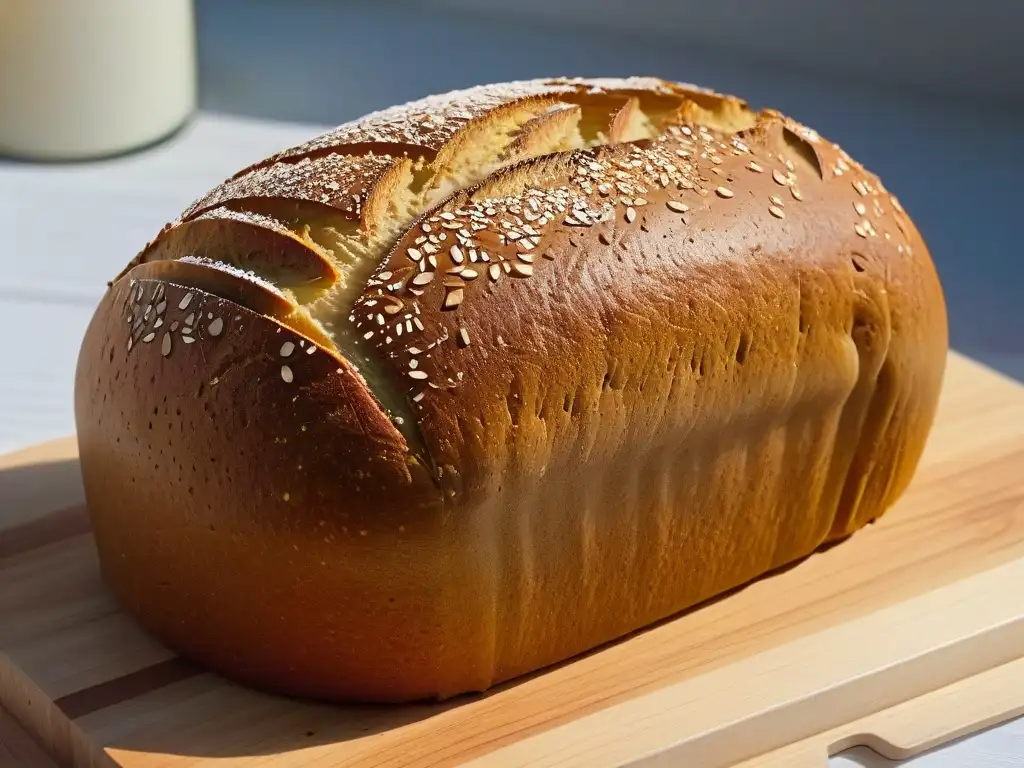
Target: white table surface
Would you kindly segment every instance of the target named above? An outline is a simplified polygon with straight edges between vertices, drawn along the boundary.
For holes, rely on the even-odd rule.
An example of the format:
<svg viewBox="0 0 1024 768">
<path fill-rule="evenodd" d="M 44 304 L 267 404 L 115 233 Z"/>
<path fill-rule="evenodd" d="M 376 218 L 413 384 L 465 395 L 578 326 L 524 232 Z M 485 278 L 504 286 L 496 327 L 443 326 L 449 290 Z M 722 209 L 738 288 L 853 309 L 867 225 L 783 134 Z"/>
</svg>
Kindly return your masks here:
<svg viewBox="0 0 1024 768">
<path fill-rule="evenodd" d="M 72 383 L 80 338 L 104 286 L 157 230 L 202 192 L 242 166 L 365 111 L 429 92 L 479 81 L 554 74 L 650 73 L 698 82 L 745 95 L 754 103 L 772 103 L 813 125 L 881 173 L 923 229 L 946 287 L 954 345 L 960 350 L 1024 381 L 1024 260 L 1019 243 L 1022 115 L 1020 108 L 952 103 L 941 97 L 915 97 L 850 83 L 839 88 L 806 75 L 745 66 L 678 46 L 658 46 L 617 37 L 559 35 L 557 30 L 528 30 L 535 47 L 529 59 L 490 55 L 493 50 L 512 50 L 525 38 L 524 27 L 463 18 L 444 19 L 374 6 L 305 2 L 303 24 L 290 23 L 295 4 L 256 0 L 247 4 L 200 2 L 200 53 L 203 75 L 203 107 L 211 108 L 169 141 L 142 153 L 97 163 L 45 166 L 0 162 L 0 453 L 73 432 Z M 1024 765 L 1024 720 L 1008 723 L 901 764 L 919 768 L 1007 768 Z M 427 62 L 403 42 L 424 32 L 457 34 L 461 46 Z M 860 747 L 831 759 L 832 768 L 873 768 L 896 765 Z M 394 39 L 385 61 L 378 56 L 372 82 L 360 74 L 382 46 L 376 32 L 386 24 Z M 346 45 L 337 45 L 332 30 L 346 28 Z M 306 122 L 271 122 L 266 115 Z"/>
</svg>

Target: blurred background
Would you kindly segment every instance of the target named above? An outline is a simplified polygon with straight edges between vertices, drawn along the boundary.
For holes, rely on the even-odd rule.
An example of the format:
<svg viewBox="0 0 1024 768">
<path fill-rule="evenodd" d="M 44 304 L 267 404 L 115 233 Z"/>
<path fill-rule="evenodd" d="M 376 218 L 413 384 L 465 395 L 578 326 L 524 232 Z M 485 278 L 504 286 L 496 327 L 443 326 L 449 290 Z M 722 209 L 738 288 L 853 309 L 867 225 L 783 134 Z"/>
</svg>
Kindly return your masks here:
<svg viewBox="0 0 1024 768">
<path fill-rule="evenodd" d="M 159 0 L 0 0 L 0 156 L 0 240 L 0 452 L 72 432 L 72 382 L 79 340 L 107 281 L 169 220 L 206 189 L 241 167 L 336 124 L 392 104 L 482 82 L 561 75 L 582 76 L 651 75 L 690 82 L 739 95 L 756 107 L 772 106 L 814 127 L 879 174 L 916 221 L 931 248 L 947 293 L 953 347 L 1024 382 L 1024 254 L 1019 244 L 1024 163 L 1024 4 L 1016 0 L 518 0 L 425 0 L 421 2 L 301 0 Z M 920 765 L 975 765 L 956 745 Z M 832 761 L 836 765 L 880 765 L 885 762 L 863 751 Z M 26 155 L 51 139 L 66 146 L 42 163 Z M 91 152 L 66 148 L 108 136 L 121 143 Z M 68 15 L 64 35 L 46 40 Z M 88 129 L 80 115 L 90 111 L 97 124 Z"/>
</svg>

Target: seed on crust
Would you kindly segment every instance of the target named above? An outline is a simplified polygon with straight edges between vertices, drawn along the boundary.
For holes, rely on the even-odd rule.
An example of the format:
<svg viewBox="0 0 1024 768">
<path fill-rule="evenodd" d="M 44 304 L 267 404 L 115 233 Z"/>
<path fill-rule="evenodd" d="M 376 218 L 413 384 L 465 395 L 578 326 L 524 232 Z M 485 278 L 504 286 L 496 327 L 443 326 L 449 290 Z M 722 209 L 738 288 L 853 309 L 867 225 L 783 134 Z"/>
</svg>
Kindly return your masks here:
<svg viewBox="0 0 1024 768">
<path fill-rule="evenodd" d="M 510 272 L 511 276 L 523 278 L 532 276 L 534 269 L 532 265 L 526 264 L 518 264 L 518 263 L 511 266 Z"/>
<path fill-rule="evenodd" d="M 460 287 L 455 287 L 448 290 L 443 300 L 442 309 L 447 310 L 452 310 L 456 308 L 462 303 L 464 295 L 464 290 Z"/>
</svg>

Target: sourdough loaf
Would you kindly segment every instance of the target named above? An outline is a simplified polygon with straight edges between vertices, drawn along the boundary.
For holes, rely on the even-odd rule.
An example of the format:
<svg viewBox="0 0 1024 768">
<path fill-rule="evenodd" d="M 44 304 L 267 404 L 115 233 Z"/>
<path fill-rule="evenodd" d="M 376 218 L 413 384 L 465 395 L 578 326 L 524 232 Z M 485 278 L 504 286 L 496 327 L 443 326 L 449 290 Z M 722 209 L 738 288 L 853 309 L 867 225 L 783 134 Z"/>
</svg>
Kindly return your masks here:
<svg viewBox="0 0 1024 768">
<path fill-rule="evenodd" d="M 76 416 L 86 495 L 104 575 L 125 609 L 166 645 L 234 679 L 277 692 L 339 700 L 402 701 L 477 691 L 594 648 L 800 558 L 878 518 L 904 490 L 918 463 L 936 408 L 948 345 L 944 300 L 926 245 L 894 195 L 839 147 L 783 115 L 693 86 L 639 78 L 622 80 L 550 80 L 483 86 L 377 112 L 246 168 L 199 199 L 157 235 L 112 282 L 84 337 L 76 383 Z"/>
</svg>

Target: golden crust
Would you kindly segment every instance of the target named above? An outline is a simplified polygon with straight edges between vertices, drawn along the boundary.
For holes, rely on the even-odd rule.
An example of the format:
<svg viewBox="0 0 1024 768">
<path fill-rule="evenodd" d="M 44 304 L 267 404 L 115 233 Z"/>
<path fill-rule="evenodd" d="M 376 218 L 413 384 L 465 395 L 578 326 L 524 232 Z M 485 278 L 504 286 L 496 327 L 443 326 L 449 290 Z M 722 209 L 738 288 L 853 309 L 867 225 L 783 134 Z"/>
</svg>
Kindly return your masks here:
<svg viewBox="0 0 1024 768">
<path fill-rule="evenodd" d="M 444 666 L 442 643 L 454 627 L 445 624 L 443 609 L 453 592 L 443 578 L 450 561 L 439 490 L 348 363 L 265 315 L 173 278 L 134 275 L 116 284 L 102 301 L 86 335 L 76 383 L 80 452 L 86 495 L 105 576 L 126 608 L 167 644 L 238 679 L 306 695 L 332 695 L 342 691 L 357 698 L 429 696 L 457 674 Z M 385 669 L 374 662 L 381 652 L 389 658 Z M 132 319 L 146 315 L 141 334 Z M 403 630 L 412 621 L 415 635 Z"/>
<path fill-rule="evenodd" d="M 272 284 L 256 275 L 218 262 L 186 256 L 181 259 L 154 261 L 133 268 L 130 273 L 133 281 L 154 280 L 169 281 L 203 290 L 243 306 L 256 313 L 276 319 L 327 348 L 333 348 L 334 344 L 297 304 Z M 161 315 L 160 301 L 144 304 L 140 301 L 134 304 L 130 324 L 133 331 L 131 342 L 137 343 L 151 333 L 158 333 L 164 324 Z M 181 331 L 184 336 L 192 335 L 193 327 L 197 321 L 190 320 L 184 323 Z M 172 333 L 177 329 L 164 328 L 163 333 Z"/>
<path fill-rule="evenodd" d="M 274 690 L 333 698 L 392 701 L 478 690 L 604 643 L 778 567 L 853 532 L 885 512 L 910 480 L 929 432 L 943 375 L 947 341 L 945 303 L 926 246 L 895 197 L 837 146 L 775 111 L 751 112 L 741 100 L 691 86 L 639 78 L 620 81 L 550 80 L 480 87 L 384 110 L 245 169 L 192 207 L 182 220 L 197 223 L 229 208 L 271 215 L 280 201 L 290 204 L 288 223 L 251 220 L 216 231 L 198 262 L 188 256 L 200 246 L 176 221 L 125 270 L 99 308 L 83 345 L 75 394 L 83 472 L 105 572 L 123 601 L 160 639 L 226 673 Z M 296 227 L 320 205 L 354 222 L 351 245 L 398 211 L 402 184 L 425 185 L 439 158 L 449 165 L 492 143 L 508 161 L 404 220 L 362 271 L 349 305 L 283 291 L 275 271 L 318 269 Z M 187 343 L 174 307 L 188 294 L 202 298 L 204 314 Z M 251 239 L 253 276 L 238 258 Z M 563 147 L 577 122 L 584 146 Z M 364 207 L 344 210 L 354 193 Z"/>
<path fill-rule="evenodd" d="M 445 492 L 458 501 L 460 513 L 478 519 L 491 579 L 480 587 L 477 615 L 495 617 L 477 632 L 493 637 L 495 681 L 555 662 L 745 582 L 850 533 L 884 513 L 914 472 L 936 406 L 946 351 L 945 313 L 940 288 L 923 243 L 899 205 L 872 175 L 817 138 L 802 146 L 817 162 L 801 161 L 785 140 L 811 135 L 786 119 L 768 114 L 755 129 L 736 139 L 683 125 L 650 146 L 617 145 L 537 161 L 458 195 L 424 215 L 383 263 L 391 288 L 372 280 L 355 312 L 357 328 L 371 328 L 370 317 L 382 294 L 402 301 L 423 327 L 398 337 L 391 322 L 369 339 L 405 388 Z M 438 251 L 434 279 L 421 278 L 420 238 L 438 230 L 456 234 L 454 246 Z M 560 616 L 575 616 L 570 625 L 551 630 Z"/>
<path fill-rule="evenodd" d="M 540 149 L 554 145 L 565 149 L 569 149 L 582 114 L 580 107 L 573 104 L 558 104 L 522 125 L 505 151 L 504 158 L 509 159 L 534 156 Z M 565 148 L 560 146 L 566 144 Z"/>
<path fill-rule="evenodd" d="M 345 218 L 364 222 L 364 210 L 381 180 L 398 166 L 409 163 L 408 159 L 382 155 L 351 156 L 331 153 L 302 159 L 294 163 L 277 163 L 256 168 L 217 187 L 190 207 L 181 218 L 189 219 L 217 206 L 238 201 L 273 198 L 324 205 L 343 214 Z"/>
<path fill-rule="evenodd" d="M 284 223 L 271 216 L 251 211 L 237 211 L 224 206 L 207 210 L 194 218 L 176 222 L 139 255 L 138 263 L 168 261 L 188 256 L 218 261 L 244 271 L 271 278 L 277 287 L 296 292 L 311 300 L 330 288 L 338 279 L 337 271 L 321 248 L 311 241 L 300 238 Z"/>
<path fill-rule="evenodd" d="M 707 103 L 729 102 L 745 106 L 743 99 L 717 93 L 709 88 L 646 77 L 626 78 L 556 78 L 489 84 L 429 96 L 373 112 L 339 126 L 307 141 L 274 154 L 239 171 L 234 177 L 244 175 L 256 168 L 282 161 L 338 151 L 342 148 L 355 148 L 350 154 L 382 154 L 382 147 L 394 147 L 393 155 L 412 155 L 415 147 L 439 151 L 464 127 L 488 115 L 496 109 L 532 99 L 562 100 L 568 98 L 609 96 L 682 97 Z"/>
<path fill-rule="evenodd" d="M 343 125 L 309 141 L 272 156 L 274 161 L 305 156 L 348 146 L 372 142 L 384 144 L 414 145 L 438 152 L 457 136 L 459 132 L 500 108 L 535 99 L 554 101 L 579 94 L 598 94 L 627 89 L 639 90 L 649 94 L 674 93 L 685 88 L 687 92 L 709 94 L 713 92 L 693 86 L 683 86 L 649 78 L 601 79 L 546 79 L 483 85 L 444 94 L 434 95 L 378 111 Z"/>
</svg>

